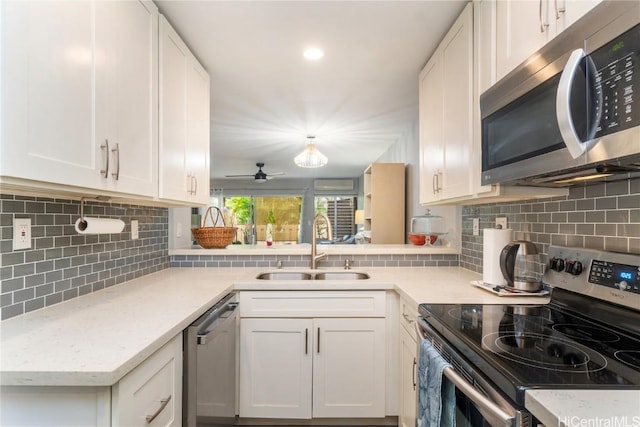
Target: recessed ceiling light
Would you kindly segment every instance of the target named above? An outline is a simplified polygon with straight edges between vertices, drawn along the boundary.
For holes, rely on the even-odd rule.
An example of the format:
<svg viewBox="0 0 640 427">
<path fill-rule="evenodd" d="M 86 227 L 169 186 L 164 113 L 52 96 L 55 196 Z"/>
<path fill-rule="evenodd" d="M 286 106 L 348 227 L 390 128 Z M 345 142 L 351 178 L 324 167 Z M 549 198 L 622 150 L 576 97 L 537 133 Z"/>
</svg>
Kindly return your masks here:
<svg viewBox="0 0 640 427">
<path fill-rule="evenodd" d="M 307 48 L 303 53 L 304 57 L 308 60 L 312 61 L 316 61 L 320 59 L 324 56 L 324 52 L 321 49 L 317 48 Z"/>
</svg>

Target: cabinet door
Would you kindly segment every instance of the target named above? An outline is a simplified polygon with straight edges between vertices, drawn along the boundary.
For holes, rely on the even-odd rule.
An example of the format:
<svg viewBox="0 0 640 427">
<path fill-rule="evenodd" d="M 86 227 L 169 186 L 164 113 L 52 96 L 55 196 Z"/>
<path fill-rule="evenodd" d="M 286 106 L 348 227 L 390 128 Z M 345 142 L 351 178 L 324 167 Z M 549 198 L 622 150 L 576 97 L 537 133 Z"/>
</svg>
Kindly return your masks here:
<svg viewBox="0 0 640 427">
<path fill-rule="evenodd" d="M 125 426 L 129 427 L 140 426 L 154 426 L 177 427 L 182 425 L 182 334 L 179 334 L 168 343 L 120 380 L 112 389 L 112 426 Z"/>
<path fill-rule="evenodd" d="M 442 177 L 444 144 L 443 143 L 443 120 L 442 107 L 443 101 L 442 64 L 440 51 L 437 51 L 424 68 L 420 75 L 419 88 L 420 130 L 420 204 L 428 203 L 439 199 L 439 181 Z"/>
<path fill-rule="evenodd" d="M 443 98 L 443 141 L 444 145 L 443 158 L 443 169 L 442 190 L 439 197 L 449 199 L 469 195 L 471 191 L 470 186 L 470 155 L 472 143 L 472 98 L 473 76 L 473 6 L 469 3 L 447 34 L 441 45 L 442 51 L 442 87 L 446 89 Z"/>
<path fill-rule="evenodd" d="M 95 64 L 102 57 L 93 58 L 95 43 L 93 35 L 95 27 L 94 2 L 27 2 L 12 1 L 0 3 L 3 29 L 1 54 L 2 58 L 2 134 L 0 162 L 0 175 L 25 179 L 96 188 L 100 186 L 100 150 L 94 138 L 93 126 L 95 117 L 93 84 Z"/>
<path fill-rule="evenodd" d="M 185 174 L 186 164 L 185 142 L 187 125 L 185 84 L 187 77 L 187 59 L 189 52 L 186 45 L 162 15 L 160 21 L 160 90 L 159 147 L 160 151 L 159 190 L 159 197 L 178 200 L 185 199 L 187 192 L 187 178 Z"/>
<path fill-rule="evenodd" d="M 478 0 L 473 2 L 474 8 L 474 63 L 473 108 L 473 141 L 471 157 L 471 169 L 472 173 L 471 188 L 472 193 L 486 193 L 493 190 L 493 186 L 489 185 L 481 186 L 482 160 L 480 95 L 496 82 L 496 0 Z"/>
<path fill-rule="evenodd" d="M 209 171 L 210 155 L 210 118 L 209 114 L 210 84 L 209 77 L 205 70 L 191 54 L 187 72 L 187 115 L 186 162 L 186 171 L 189 178 L 189 198 L 194 204 L 203 205 L 209 205 L 210 190 L 210 175 Z"/>
<path fill-rule="evenodd" d="M 241 319 L 240 346 L 240 382 L 239 413 L 241 417 L 280 418 L 311 418 L 312 362 L 312 331 L 313 323 L 311 319 L 275 319 L 247 318 Z"/>
<path fill-rule="evenodd" d="M 101 147 L 108 144 L 109 168 L 105 182 L 108 189 L 120 192 L 154 197 L 157 193 L 157 150 L 158 12 L 154 3 L 145 1 L 100 2 L 96 4 L 96 23 L 96 140 Z"/>
<path fill-rule="evenodd" d="M 160 198 L 205 205 L 209 203 L 209 119 L 209 76 L 197 61 L 180 37 L 165 19 L 161 16 L 160 23 L 160 129 L 159 141 L 160 149 L 159 194 Z"/>
<path fill-rule="evenodd" d="M 155 197 L 157 190 L 157 8 L 150 2 L 75 2 L 53 1 L 49 2 L 2 2 L 6 30 L 2 40 L 3 86 L 8 89 L 3 93 L 2 123 L 4 127 L 0 175 L 50 183 Z"/>
<path fill-rule="evenodd" d="M 558 34 L 575 22 L 601 2 L 603 0 L 555 0 L 550 8 L 550 13 L 552 17 L 556 22 L 556 35 Z"/>
<path fill-rule="evenodd" d="M 517 1 L 497 1 L 497 75 L 498 79 L 502 78 L 552 38 L 551 32 L 555 30 L 550 25 L 548 11 L 549 3 L 545 0 L 521 0 Z"/>
<path fill-rule="evenodd" d="M 324 318 L 314 319 L 313 402 L 313 418 L 321 418 L 385 417 L 385 356 L 386 352 L 385 341 L 385 318 Z"/>
<path fill-rule="evenodd" d="M 399 422 L 400 427 L 415 427 L 416 423 L 417 405 L 417 342 L 416 338 L 409 334 L 405 328 L 400 327 L 401 347 L 400 346 L 401 372 L 401 398 Z"/>
</svg>

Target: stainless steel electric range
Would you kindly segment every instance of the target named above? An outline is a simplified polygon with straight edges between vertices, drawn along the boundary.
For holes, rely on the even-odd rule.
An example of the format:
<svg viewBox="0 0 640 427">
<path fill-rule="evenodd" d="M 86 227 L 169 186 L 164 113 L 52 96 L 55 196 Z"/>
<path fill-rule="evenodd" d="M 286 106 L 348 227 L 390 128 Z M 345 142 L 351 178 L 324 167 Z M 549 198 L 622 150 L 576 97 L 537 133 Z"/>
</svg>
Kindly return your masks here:
<svg viewBox="0 0 640 427">
<path fill-rule="evenodd" d="M 453 366 L 444 372 L 456 387 L 456 408 L 457 426 L 529 426 L 537 422 L 525 408 L 525 390 L 533 389 L 640 389 L 640 256 L 551 246 L 548 254 L 549 262 L 542 282 L 552 290 L 550 303 L 538 305 L 491 305 L 421 304 L 419 309 L 418 333 L 430 341 Z"/>
</svg>

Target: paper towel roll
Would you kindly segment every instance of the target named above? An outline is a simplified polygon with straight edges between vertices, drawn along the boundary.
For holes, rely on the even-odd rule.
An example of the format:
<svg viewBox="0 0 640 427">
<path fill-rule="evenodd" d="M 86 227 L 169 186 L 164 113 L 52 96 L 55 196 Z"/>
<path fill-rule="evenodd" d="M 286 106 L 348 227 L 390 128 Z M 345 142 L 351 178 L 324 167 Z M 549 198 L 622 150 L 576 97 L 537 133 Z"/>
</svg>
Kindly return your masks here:
<svg viewBox="0 0 640 427">
<path fill-rule="evenodd" d="M 513 233 L 512 229 L 501 229 L 485 228 L 483 231 L 483 282 L 493 285 L 506 285 L 506 281 L 503 276 L 500 267 L 500 254 L 503 248 L 513 240 Z"/>
<path fill-rule="evenodd" d="M 125 223 L 120 219 L 88 217 L 78 218 L 75 224 L 75 229 L 78 234 L 101 234 L 120 233 L 124 229 Z"/>
</svg>

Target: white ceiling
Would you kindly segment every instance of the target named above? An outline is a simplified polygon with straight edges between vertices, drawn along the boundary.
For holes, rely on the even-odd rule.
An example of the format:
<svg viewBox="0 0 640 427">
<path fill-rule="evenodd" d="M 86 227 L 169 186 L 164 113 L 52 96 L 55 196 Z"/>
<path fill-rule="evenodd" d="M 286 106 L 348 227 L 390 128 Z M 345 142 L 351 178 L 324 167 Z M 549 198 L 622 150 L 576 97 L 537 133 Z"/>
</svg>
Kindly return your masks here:
<svg viewBox="0 0 640 427">
<path fill-rule="evenodd" d="M 367 165 L 410 130 L 417 119 L 418 89 L 418 73 L 467 2 L 462 0 L 414 1 L 218 1 L 160 0 L 155 2 L 209 73 L 211 78 L 211 175 L 213 179 L 229 174 L 256 173 L 255 162 L 265 162 L 265 172 L 285 172 L 287 178 L 342 178 L 359 176 Z M 330 159 L 328 165 L 318 169 L 304 169 L 293 165 L 293 157 L 303 150 L 309 134 L 315 135 L 318 149 Z M 303 58 L 302 51 L 312 45 L 323 49 L 326 55 L 319 62 L 309 62 Z"/>
</svg>

